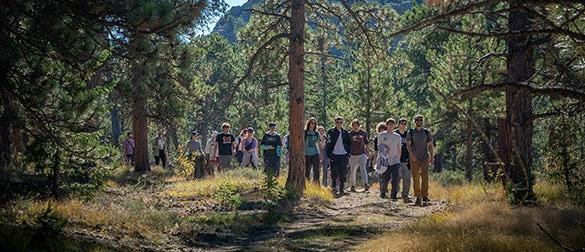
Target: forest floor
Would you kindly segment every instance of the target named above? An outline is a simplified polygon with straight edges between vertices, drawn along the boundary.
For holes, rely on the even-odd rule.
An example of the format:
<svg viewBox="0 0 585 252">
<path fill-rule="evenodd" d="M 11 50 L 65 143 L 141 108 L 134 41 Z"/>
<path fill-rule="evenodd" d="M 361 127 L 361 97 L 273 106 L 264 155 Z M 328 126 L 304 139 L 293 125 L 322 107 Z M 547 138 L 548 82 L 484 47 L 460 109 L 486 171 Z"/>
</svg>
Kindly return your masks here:
<svg viewBox="0 0 585 252">
<path fill-rule="evenodd" d="M 506 202 L 501 185 L 486 185 L 479 183 L 467 183 L 451 185 L 440 184 L 436 176 L 431 179 L 431 203 L 422 207 L 381 198 L 376 184 L 368 193 L 360 191 L 335 199 L 327 188 L 308 183 L 303 197 L 291 216 L 284 218 L 272 218 L 268 213 L 270 201 L 261 170 L 239 169 L 201 180 L 186 179 L 182 176 L 158 168 L 149 173 L 123 172 L 107 182 L 105 187 L 91 198 L 75 196 L 58 200 L 24 198 L 15 200 L 0 210 L 0 251 L 203 251 L 345 251 L 349 250 L 368 251 L 524 251 L 528 250 L 555 251 L 561 249 L 548 235 L 571 248 L 585 248 L 585 209 L 568 201 L 562 187 L 545 183 L 538 183 L 536 188 L 541 206 L 527 208 L 514 208 Z M 284 177 L 276 181 L 281 188 L 284 183 Z"/>
<path fill-rule="evenodd" d="M 151 174 L 127 173 L 115 181 L 109 181 L 104 189 L 90 199 L 70 198 L 57 201 L 37 200 L 24 200 L 16 202 L 2 212 L 3 220 L 4 226 L 0 232 L 0 245 L 11 250 L 29 250 L 39 248 L 51 250 L 99 250 L 180 251 L 218 250 L 229 251 L 251 250 L 258 251 L 291 250 L 323 251 L 338 250 L 348 250 L 372 237 L 403 226 L 419 218 L 446 209 L 446 201 L 434 201 L 423 207 L 380 198 L 378 190 L 375 186 L 368 192 L 359 191 L 339 198 L 333 198 L 329 189 L 309 183 L 306 192 L 292 216 L 274 221 L 267 221 L 266 198 L 262 190 L 262 173 L 248 168 L 203 180 L 189 180 L 159 170 Z M 67 220 L 59 235 L 39 239 L 35 233 L 46 228 L 41 223 L 54 223 L 54 216 L 43 216 L 49 204 L 54 211 Z M 277 182 L 282 185 L 284 177 Z M 18 227 L 33 227 L 23 229 Z"/>
</svg>

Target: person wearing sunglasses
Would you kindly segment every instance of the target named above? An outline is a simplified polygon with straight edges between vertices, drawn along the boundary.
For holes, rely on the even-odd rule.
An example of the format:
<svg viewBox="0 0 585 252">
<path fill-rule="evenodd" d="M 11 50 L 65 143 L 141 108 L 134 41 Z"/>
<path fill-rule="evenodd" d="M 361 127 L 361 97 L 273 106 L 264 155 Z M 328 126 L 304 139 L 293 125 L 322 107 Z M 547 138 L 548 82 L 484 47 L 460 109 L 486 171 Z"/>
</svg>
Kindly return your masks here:
<svg viewBox="0 0 585 252">
<path fill-rule="evenodd" d="M 411 203 L 412 201 L 409 195 L 411 183 L 411 176 L 410 165 L 408 164 L 409 160 L 409 155 L 407 145 L 407 140 L 406 142 L 407 135 L 408 123 L 406 118 L 401 118 L 397 121 L 399 122 L 399 127 L 394 131 L 401 136 L 401 142 L 402 144 L 400 160 L 401 163 L 399 173 L 402 180 L 402 193 L 401 191 L 402 198 L 405 203 Z"/>
<path fill-rule="evenodd" d="M 411 167 L 411 171 L 414 185 L 414 192 L 416 199 L 415 205 L 421 206 L 423 202 L 426 203 L 430 202 L 428 195 L 429 187 L 428 174 L 429 164 L 433 164 L 433 143 L 432 136 L 429 130 L 423 127 L 424 118 L 421 114 L 414 117 L 415 128 L 409 130 L 407 136 L 407 145 Z"/>
<path fill-rule="evenodd" d="M 319 185 L 320 173 L 320 168 L 319 143 L 321 137 L 317 129 L 317 122 L 315 118 L 310 118 L 307 122 L 305 128 L 304 134 L 305 144 L 304 149 L 305 153 L 306 171 L 306 180 L 309 181 L 311 177 L 311 170 L 313 173 L 312 181 Z"/>
<path fill-rule="evenodd" d="M 327 146 L 326 150 L 330 161 L 331 176 L 332 182 L 332 190 L 335 196 L 338 197 L 346 194 L 344 188 L 349 160 L 349 155 L 351 139 L 347 130 L 343 129 L 343 119 L 340 115 L 335 118 L 335 127 L 329 130 L 327 134 Z"/>
</svg>

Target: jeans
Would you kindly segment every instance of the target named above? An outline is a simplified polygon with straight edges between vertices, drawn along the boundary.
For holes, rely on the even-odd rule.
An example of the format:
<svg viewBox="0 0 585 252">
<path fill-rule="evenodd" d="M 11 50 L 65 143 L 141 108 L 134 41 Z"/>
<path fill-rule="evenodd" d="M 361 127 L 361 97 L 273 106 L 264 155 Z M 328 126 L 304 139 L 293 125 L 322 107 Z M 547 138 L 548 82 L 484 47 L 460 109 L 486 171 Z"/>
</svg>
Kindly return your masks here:
<svg viewBox="0 0 585 252">
<path fill-rule="evenodd" d="M 350 184 L 352 187 L 356 186 L 357 173 L 357 169 L 359 168 L 361 173 L 361 177 L 364 184 L 366 187 L 368 184 L 368 182 L 367 167 L 366 167 L 368 159 L 365 153 L 360 155 L 351 155 L 349 160 L 350 168 Z"/>
<path fill-rule="evenodd" d="M 382 196 L 385 196 L 388 190 L 388 185 L 391 179 L 392 188 L 391 189 L 391 197 L 395 199 L 398 192 L 399 182 L 399 175 L 400 163 L 396 164 L 390 165 L 386 171 L 382 174 L 381 173 L 380 184 L 380 192 Z"/>
<path fill-rule="evenodd" d="M 265 174 L 269 176 L 273 176 L 275 177 L 279 176 L 280 161 L 280 157 L 275 154 L 265 154 L 264 157 Z"/>
<path fill-rule="evenodd" d="M 313 172 L 313 178 L 312 182 L 319 183 L 320 169 L 319 163 L 320 161 L 319 154 L 315 154 L 317 155 L 305 156 L 306 169 L 306 173 L 305 173 L 307 181 L 311 178 L 310 177 L 311 169 Z"/>
<path fill-rule="evenodd" d="M 159 164 L 162 160 L 162 164 L 163 168 L 166 168 L 167 163 L 166 160 L 166 154 L 164 150 L 158 150 L 158 156 L 155 156 L 155 165 L 159 165 Z"/>
<path fill-rule="evenodd" d="M 332 189 L 336 191 L 339 184 L 339 191 L 340 193 L 344 191 L 344 186 L 348 167 L 349 159 L 348 155 L 336 155 L 334 153 L 331 157 L 331 169 Z"/>
<path fill-rule="evenodd" d="M 404 199 L 408 198 L 410 190 L 411 182 L 411 172 L 409 168 L 408 167 L 408 163 L 406 162 L 401 162 L 400 167 L 400 177 L 402 180 L 402 192 L 401 194 L 403 199 Z"/>
<path fill-rule="evenodd" d="M 329 185 L 331 181 L 330 170 L 330 160 L 325 153 L 324 155 L 323 153 L 323 159 L 322 163 L 323 169 L 323 177 L 322 182 L 323 186 L 327 186 Z"/>
</svg>

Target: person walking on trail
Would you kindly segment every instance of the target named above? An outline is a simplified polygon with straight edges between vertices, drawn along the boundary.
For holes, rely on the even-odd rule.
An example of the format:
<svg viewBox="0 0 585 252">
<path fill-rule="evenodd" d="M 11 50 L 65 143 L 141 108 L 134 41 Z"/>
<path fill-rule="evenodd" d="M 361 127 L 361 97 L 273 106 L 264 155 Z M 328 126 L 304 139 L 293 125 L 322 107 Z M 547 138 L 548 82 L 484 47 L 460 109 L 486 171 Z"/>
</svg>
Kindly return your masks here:
<svg viewBox="0 0 585 252">
<path fill-rule="evenodd" d="M 235 154 L 238 165 L 241 165 L 243 158 L 243 151 L 238 147 L 241 145 L 242 139 L 244 139 L 246 136 L 247 132 L 247 128 L 243 128 L 240 132 L 238 138 L 237 136 L 235 145 L 236 146 L 235 150 Z"/>
<path fill-rule="evenodd" d="M 323 169 L 322 168 L 323 173 L 322 180 L 322 185 L 326 187 L 330 184 L 331 179 L 330 174 L 330 161 L 326 153 L 326 151 L 327 139 L 325 129 L 323 126 L 318 126 L 318 131 L 320 135 L 320 141 L 319 145 L 320 159 Z"/>
<path fill-rule="evenodd" d="M 190 138 L 185 145 L 184 150 L 184 155 L 186 156 L 191 160 L 194 154 L 195 155 L 203 155 L 204 153 L 201 141 L 199 139 L 199 133 L 195 131 L 192 131 Z"/>
<path fill-rule="evenodd" d="M 422 202 L 426 203 L 430 202 L 428 195 L 429 185 L 428 172 L 429 166 L 433 161 L 433 143 L 431 131 L 423 127 L 424 117 L 421 115 L 415 115 L 414 120 L 415 128 L 410 129 L 407 134 L 407 145 L 411 167 L 411 171 L 414 185 L 414 192 L 416 199 L 415 205 L 422 205 Z"/>
<path fill-rule="evenodd" d="M 412 201 L 409 195 L 411 183 L 411 174 L 409 162 L 409 155 L 407 145 L 407 119 L 403 118 L 399 118 L 399 125 L 395 132 L 401 136 L 401 146 L 400 167 L 399 174 L 402 181 L 402 190 L 401 194 L 402 198 L 405 203 L 411 203 Z"/>
<path fill-rule="evenodd" d="M 368 142 L 369 144 L 367 133 L 360 128 L 360 123 L 358 119 L 354 119 L 351 124 L 352 129 L 349 133 L 349 137 L 351 138 L 349 163 L 350 169 L 350 186 L 351 184 L 350 192 L 356 192 L 355 188 L 356 184 L 357 170 L 359 168 L 364 186 L 364 190 L 366 193 L 369 189 L 367 170 L 367 166 L 366 168 L 368 158 L 366 153 L 368 152 Z"/>
<path fill-rule="evenodd" d="M 306 177 L 307 181 L 310 179 L 311 171 L 313 172 L 313 176 L 312 181 L 317 184 L 319 184 L 320 170 L 320 162 L 319 147 L 320 135 L 317 129 L 317 122 L 315 118 L 310 118 L 307 122 L 305 128 L 304 134 L 305 138 L 305 146 L 304 146 L 306 169 Z"/>
<path fill-rule="evenodd" d="M 246 134 L 244 138 L 240 142 L 239 148 L 242 152 L 243 156 L 242 157 L 241 167 L 247 167 L 251 166 L 256 169 L 258 166 L 258 145 L 259 147 L 258 141 L 254 136 L 254 130 L 251 126 L 245 130 Z"/>
<path fill-rule="evenodd" d="M 127 138 L 123 143 L 124 161 L 126 165 L 133 165 L 134 163 L 134 151 L 135 143 L 134 136 L 132 132 L 128 132 L 130 133 L 127 133 Z"/>
<path fill-rule="evenodd" d="M 217 131 L 212 131 L 210 138 L 206 141 L 206 143 L 204 151 L 206 156 L 207 166 L 207 171 L 209 175 L 213 175 L 216 165 L 217 167 L 217 162 L 214 158 L 217 154 L 213 152 L 215 152 L 217 143 L 216 140 L 218 133 Z"/>
<path fill-rule="evenodd" d="M 378 134 L 377 140 L 378 150 L 378 163 L 376 172 L 380 175 L 380 198 L 387 198 L 388 183 L 391 178 L 392 189 L 391 187 L 391 200 L 397 200 L 399 177 L 401 146 L 401 140 L 400 135 L 392 131 L 395 124 L 395 120 L 391 118 L 386 121 L 386 130 Z"/>
<path fill-rule="evenodd" d="M 277 123 L 272 122 L 268 124 L 268 132 L 265 133 L 261 141 L 261 149 L 263 150 L 264 166 L 264 173 L 268 176 L 278 177 L 280 168 L 280 158 L 282 154 L 282 140 L 280 135 L 276 131 Z"/>
<path fill-rule="evenodd" d="M 185 145 L 183 155 L 187 157 L 193 164 L 194 167 L 193 172 L 193 176 L 196 178 L 204 178 L 205 158 L 202 142 L 201 143 L 199 132 L 193 131 L 190 138 Z"/>
<path fill-rule="evenodd" d="M 337 196 L 341 196 L 346 194 L 344 188 L 349 160 L 349 154 L 351 139 L 348 132 L 342 127 L 344 119 L 338 115 L 335 119 L 335 127 L 331 129 L 327 132 L 327 141 L 326 152 L 331 162 L 332 191 Z"/>
<path fill-rule="evenodd" d="M 152 142 L 154 158 L 155 158 L 155 165 L 159 165 L 162 162 L 163 169 L 167 167 L 167 154 L 166 156 L 167 150 L 167 146 L 166 133 L 162 131 L 160 131 L 157 136 L 157 137 L 154 138 Z"/>
<path fill-rule="evenodd" d="M 215 159 L 219 162 L 218 170 L 222 171 L 224 170 L 228 170 L 232 168 L 231 164 L 232 158 L 234 154 L 234 145 L 236 140 L 233 134 L 229 132 L 231 126 L 227 123 L 222 123 L 222 133 L 218 134 L 215 141 L 216 141 L 215 152 L 214 150 Z"/>
</svg>

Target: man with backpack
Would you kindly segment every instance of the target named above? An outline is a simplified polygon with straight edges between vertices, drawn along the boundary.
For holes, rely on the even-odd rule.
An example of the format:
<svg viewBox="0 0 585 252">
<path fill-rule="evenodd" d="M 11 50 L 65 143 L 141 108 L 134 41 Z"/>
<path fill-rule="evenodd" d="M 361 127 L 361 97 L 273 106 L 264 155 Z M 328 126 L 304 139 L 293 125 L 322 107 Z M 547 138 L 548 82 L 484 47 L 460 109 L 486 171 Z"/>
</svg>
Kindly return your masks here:
<svg viewBox="0 0 585 252">
<path fill-rule="evenodd" d="M 427 203 L 429 202 L 428 193 L 429 188 L 428 173 L 429 166 L 433 161 L 433 145 L 432 136 L 429 130 L 422 127 L 424 119 L 422 115 L 416 115 L 414 118 L 415 128 L 409 130 L 406 138 L 409 155 L 414 186 L 414 193 L 416 197 L 415 205 L 422 206 L 422 202 Z"/>
<path fill-rule="evenodd" d="M 344 190 L 344 183 L 345 183 L 349 159 L 351 139 L 347 130 L 343 129 L 343 118 L 338 115 L 335 119 L 335 127 L 329 130 L 327 134 L 327 149 L 326 147 L 327 154 L 330 159 L 330 164 L 332 184 L 332 191 L 337 196 L 341 196 L 347 194 Z M 336 187 L 339 186 L 339 189 Z"/>
</svg>

